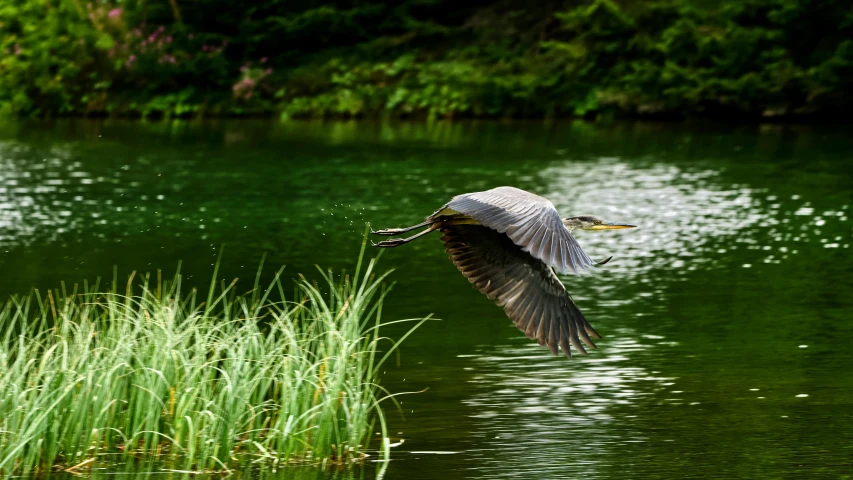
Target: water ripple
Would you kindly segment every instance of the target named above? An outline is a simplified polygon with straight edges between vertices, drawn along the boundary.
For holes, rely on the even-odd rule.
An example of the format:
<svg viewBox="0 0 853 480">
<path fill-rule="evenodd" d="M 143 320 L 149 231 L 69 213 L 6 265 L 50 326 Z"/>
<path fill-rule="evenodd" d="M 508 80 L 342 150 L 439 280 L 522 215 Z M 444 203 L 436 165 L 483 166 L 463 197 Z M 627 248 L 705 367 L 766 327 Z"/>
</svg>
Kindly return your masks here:
<svg viewBox="0 0 853 480">
<path fill-rule="evenodd" d="M 847 219 L 848 205 L 842 205 L 818 215 L 797 197 L 783 203 L 772 194 L 722 179 L 719 170 L 686 171 L 676 166 L 657 163 L 626 162 L 618 158 L 607 157 L 589 162 L 564 160 L 543 171 L 541 176 L 548 185 L 542 193 L 565 215 L 597 215 L 613 221 L 622 221 L 637 224 L 640 228 L 622 233 L 604 232 L 579 232 L 577 236 L 587 251 L 603 258 L 614 254 L 614 260 L 605 269 L 618 271 L 619 275 L 641 280 L 650 270 L 664 270 L 673 276 L 699 269 L 727 267 L 719 258 L 736 249 L 754 250 L 755 262 L 776 263 L 799 251 L 790 248 L 790 242 L 825 244 L 826 248 L 849 248 L 849 241 L 818 228 L 829 222 L 834 222 L 832 232 Z"/>
<path fill-rule="evenodd" d="M 565 476 L 572 473 L 594 476 L 601 469 L 613 469 L 617 454 L 634 444 L 652 441 L 641 429 L 632 427 L 632 419 L 662 405 L 699 408 L 700 402 L 685 398 L 677 374 L 647 369 L 665 349 L 678 345 L 661 335 L 647 333 L 648 321 L 616 320 L 613 315 L 647 316 L 667 307 L 672 280 L 694 278 L 694 270 L 732 268 L 725 260 L 726 254 L 739 249 L 754 251 L 755 262 L 778 262 L 797 252 L 788 248 L 793 240 L 805 243 L 829 242 L 811 223 L 846 220 L 846 205 L 814 218 L 814 211 L 805 208 L 801 199 L 781 202 L 770 193 L 725 181 L 716 170 L 685 171 L 676 166 L 650 162 L 626 162 L 613 157 L 581 162 L 566 159 L 551 165 L 540 174 L 547 187 L 542 192 L 564 216 L 592 214 L 614 221 L 635 223 L 641 228 L 622 232 L 578 232 L 577 239 L 594 258 L 615 255 L 614 261 L 589 278 L 563 277 L 583 311 L 588 303 L 599 306 L 590 321 L 595 325 L 608 325 L 606 347 L 570 364 L 543 353 L 543 348 L 522 337 L 496 354 L 494 345 L 481 345 L 470 363 L 472 392 L 463 402 L 474 412 L 478 448 L 467 452 L 474 461 L 477 478 L 502 478 L 509 469 L 519 476 Z M 628 285 L 643 285 L 642 290 L 629 296 L 620 296 Z"/>
</svg>

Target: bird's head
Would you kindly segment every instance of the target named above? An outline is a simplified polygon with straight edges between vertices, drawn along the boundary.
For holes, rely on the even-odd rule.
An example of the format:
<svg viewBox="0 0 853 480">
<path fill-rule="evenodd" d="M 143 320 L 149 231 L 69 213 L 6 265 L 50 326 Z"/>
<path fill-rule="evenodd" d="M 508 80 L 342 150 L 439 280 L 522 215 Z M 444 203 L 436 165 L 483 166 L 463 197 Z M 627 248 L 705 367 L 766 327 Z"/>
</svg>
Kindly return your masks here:
<svg viewBox="0 0 853 480">
<path fill-rule="evenodd" d="M 617 229 L 634 228 L 637 226 L 631 224 L 607 222 L 600 218 L 593 216 L 579 216 L 577 217 L 571 217 L 562 219 L 563 224 L 570 230 L 608 230 Z"/>
</svg>

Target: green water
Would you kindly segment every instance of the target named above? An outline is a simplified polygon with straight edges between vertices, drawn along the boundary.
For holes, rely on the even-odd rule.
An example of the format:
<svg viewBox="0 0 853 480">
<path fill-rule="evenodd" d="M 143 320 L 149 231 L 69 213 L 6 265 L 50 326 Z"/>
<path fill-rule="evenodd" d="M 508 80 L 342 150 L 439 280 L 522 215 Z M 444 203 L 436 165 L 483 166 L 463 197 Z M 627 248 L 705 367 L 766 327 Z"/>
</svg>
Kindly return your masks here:
<svg viewBox="0 0 853 480">
<path fill-rule="evenodd" d="M 844 127 L 716 127 L 637 124 L 598 126 L 581 123 L 456 123 L 383 125 L 366 123 L 280 123 L 257 121 L 158 123 L 64 121 L 0 124 L 0 296 L 110 275 L 115 264 L 123 276 L 133 270 L 172 273 L 179 259 L 192 284 L 206 285 L 220 244 L 226 244 L 223 278 L 242 277 L 247 289 L 264 250 L 268 265 L 287 264 L 287 273 L 315 275 L 314 264 L 337 269 L 352 266 L 366 221 L 379 228 L 416 224 L 455 194 L 510 184 L 548 197 L 565 216 L 587 214 L 641 225 L 635 230 L 576 235 L 592 258 L 615 258 L 595 276 L 563 279 L 592 324 L 605 338 L 591 355 L 566 361 L 525 338 L 497 307 L 471 287 L 447 259 L 437 234 L 383 253 L 379 267 L 396 270 L 386 318 L 434 315 L 442 320 L 425 324 L 402 348 L 399 367 L 388 368 L 383 382 L 391 391 L 427 391 L 401 398 L 406 419 L 390 414 L 396 446 L 385 478 L 846 478 L 853 475 L 853 265 L 850 255 L 853 194 L 853 141 Z"/>
</svg>

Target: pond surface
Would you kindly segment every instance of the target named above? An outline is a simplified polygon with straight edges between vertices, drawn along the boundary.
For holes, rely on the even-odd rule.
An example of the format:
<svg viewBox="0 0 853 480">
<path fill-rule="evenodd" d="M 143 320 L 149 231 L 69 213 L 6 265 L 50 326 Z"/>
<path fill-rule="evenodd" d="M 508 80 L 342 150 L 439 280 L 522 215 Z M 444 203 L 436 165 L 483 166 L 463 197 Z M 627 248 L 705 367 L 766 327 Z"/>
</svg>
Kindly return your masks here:
<svg viewBox="0 0 853 480">
<path fill-rule="evenodd" d="M 615 258 L 593 276 L 562 278 L 593 326 L 605 337 L 589 356 L 555 357 L 517 331 L 501 310 L 471 287 L 447 258 L 437 234 L 383 253 L 379 269 L 395 269 L 385 318 L 436 316 L 405 342 L 397 366 L 390 366 L 382 381 L 392 391 L 427 391 L 401 397 L 404 419 L 389 409 L 396 442 L 386 478 L 588 478 L 843 478 L 853 475 L 853 234 L 853 140 L 846 129 L 783 126 L 715 127 L 644 124 L 599 126 L 582 123 L 453 123 L 384 125 L 368 123 L 285 123 L 252 121 L 132 123 L 124 122 L 59 121 L 0 125 L 0 296 L 112 276 L 114 264 L 124 278 L 133 270 L 172 273 L 180 259 L 190 284 L 205 286 L 220 245 L 225 244 L 223 278 L 241 277 L 249 289 L 262 253 L 267 252 L 266 264 L 317 277 L 315 266 L 352 269 L 367 221 L 378 229 L 416 224 L 456 194 L 508 184 L 547 196 L 565 216 L 589 214 L 641 226 L 635 230 L 576 234 L 592 258 Z"/>
</svg>

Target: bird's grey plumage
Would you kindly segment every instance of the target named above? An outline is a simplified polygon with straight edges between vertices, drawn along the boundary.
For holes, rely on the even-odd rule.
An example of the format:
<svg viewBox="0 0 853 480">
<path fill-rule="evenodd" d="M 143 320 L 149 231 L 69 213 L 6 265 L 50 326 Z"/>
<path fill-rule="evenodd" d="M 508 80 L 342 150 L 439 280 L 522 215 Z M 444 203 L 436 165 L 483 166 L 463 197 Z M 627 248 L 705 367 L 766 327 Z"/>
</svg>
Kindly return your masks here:
<svg viewBox="0 0 853 480">
<path fill-rule="evenodd" d="M 548 347 L 556 355 L 560 349 L 566 356 L 571 357 L 570 346 L 585 354 L 584 344 L 595 349 L 590 337 L 601 338 L 584 317 L 555 273 L 555 268 L 563 273 L 570 271 L 579 274 L 599 264 L 591 260 L 571 234 L 570 228 L 593 230 L 634 227 L 633 225 L 609 223 L 595 217 L 586 216 L 566 218 L 565 223 L 551 202 L 535 194 L 511 187 L 500 187 L 489 190 L 458 195 L 419 224 L 403 228 L 392 228 L 371 232 L 380 235 L 396 235 L 423 227 L 428 228 L 407 238 L 396 238 L 373 244 L 385 248 L 399 246 L 439 229 L 447 252 L 460 272 L 480 291 L 502 308 L 519 329 L 529 337 Z"/>
<path fill-rule="evenodd" d="M 446 208 L 471 217 L 480 224 L 505 234 L 521 249 L 565 274 L 570 270 L 576 274 L 592 269 L 597 264 L 584 251 L 568 229 L 563 225 L 561 217 L 551 202 L 540 196 L 512 187 L 498 187 L 487 191 L 463 194 L 456 196 L 441 209 L 437 210 L 434 216 Z"/>
<path fill-rule="evenodd" d="M 596 348 L 590 337 L 601 338 L 584 317 L 550 267 L 518 248 L 511 239 L 495 230 L 477 225 L 445 225 L 440 228 L 447 253 L 462 274 L 482 293 L 502 307 L 508 316 L 527 337 L 537 340 L 540 345 L 546 345 L 556 355 L 559 347 L 567 357 L 571 357 L 570 344 L 581 353 L 587 353 L 579 339 L 588 346 Z"/>
</svg>

